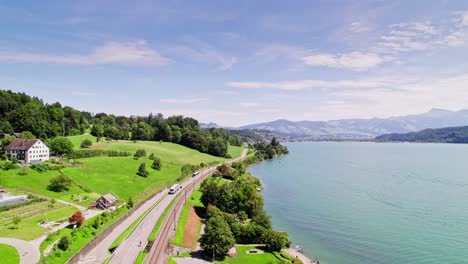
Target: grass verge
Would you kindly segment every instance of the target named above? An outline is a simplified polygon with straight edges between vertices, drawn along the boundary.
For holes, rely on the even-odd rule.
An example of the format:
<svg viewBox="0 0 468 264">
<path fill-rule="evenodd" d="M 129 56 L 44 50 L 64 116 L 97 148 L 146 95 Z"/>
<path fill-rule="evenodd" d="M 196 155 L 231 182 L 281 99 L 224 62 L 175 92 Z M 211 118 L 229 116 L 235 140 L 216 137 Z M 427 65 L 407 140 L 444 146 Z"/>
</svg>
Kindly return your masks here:
<svg viewBox="0 0 468 264">
<path fill-rule="evenodd" d="M 193 191 L 191 195 L 187 200 L 187 202 L 184 206 L 179 217 L 179 221 L 177 227 L 175 237 L 170 243 L 179 246 L 186 247 L 188 246 L 183 244 L 185 227 L 186 223 L 187 223 L 191 207 L 204 207 L 200 200 L 202 193 L 199 188 L 200 188 L 200 184 L 198 184 Z M 197 228 L 199 235 L 199 230 L 201 227 L 201 220 L 199 220 Z M 194 243 L 196 244 L 196 239 Z M 193 247 L 193 243 L 191 246 Z M 198 240 L 198 235 L 197 238 Z"/>
<path fill-rule="evenodd" d="M 4 244 L 0 244 L 0 255 L 2 260 L 1 261 L 2 264 L 16 264 L 20 263 L 20 257 L 17 250 L 12 246 Z"/>
</svg>

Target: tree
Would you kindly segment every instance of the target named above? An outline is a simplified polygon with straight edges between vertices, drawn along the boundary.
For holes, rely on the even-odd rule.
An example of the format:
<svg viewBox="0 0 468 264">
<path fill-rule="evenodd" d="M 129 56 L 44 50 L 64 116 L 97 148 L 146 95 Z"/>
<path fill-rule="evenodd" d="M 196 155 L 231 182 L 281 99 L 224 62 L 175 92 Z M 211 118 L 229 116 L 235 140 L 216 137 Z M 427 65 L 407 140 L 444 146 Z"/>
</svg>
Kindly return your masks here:
<svg viewBox="0 0 468 264">
<path fill-rule="evenodd" d="M 24 131 L 20 134 L 19 138 L 26 139 L 35 139 L 36 137 L 29 131 Z"/>
<path fill-rule="evenodd" d="M 161 162 L 159 158 L 154 158 L 154 159 L 153 163 L 151 167 L 156 170 L 160 170 L 161 168 Z"/>
<path fill-rule="evenodd" d="M 128 202 L 127 200 L 127 204 L 128 208 L 132 208 L 134 205 L 134 203 L 132 197 L 129 197 Z"/>
<path fill-rule="evenodd" d="M 229 137 L 229 141 L 230 145 L 235 146 L 242 146 L 243 142 L 242 143 L 242 138 L 238 135 L 232 135 Z"/>
<path fill-rule="evenodd" d="M 212 252 L 216 256 L 224 256 L 235 243 L 234 237 L 227 223 L 223 217 L 219 215 L 215 215 L 208 220 L 205 228 L 205 232 L 201 238 L 201 246 L 207 254 Z"/>
<path fill-rule="evenodd" d="M 59 155 L 69 154 L 73 152 L 73 144 L 68 138 L 62 137 L 58 137 L 49 141 L 49 147 L 51 151 Z"/>
<path fill-rule="evenodd" d="M 85 219 L 85 218 L 81 212 L 76 212 L 69 218 L 69 222 L 71 225 L 75 225 L 75 224 L 79 227 L 81 226 Z"/>
<path fill-rule="evenodd" d="M 219 156 L 222 157 L 227 155 L 227 152 L 228 148 L 226 142 L 221 138 L 215 138 L 209 142 L 208 149 L 208 153 L 215 156 Z"/>
<path fill-rule="evenodd" d="M 93 143 L 92 142 L 90 139 L 86 139 L 84 140 L 83 140 L 80 146 L 82 148 L 87 148 L 91 147 Z"/>
<path fill-rule="evenodd" d="M 59 241 L 57 245 L 59 249 L 64 250 L 62 251 L 66 251 L 68 248 L 70 244 L 70 242 L 68 236 L 63 236 Z"/>
<path fill-rule="evenodd" d="M 135 152 L 134 157 L 135 158 L 137 159 L 141 157 L 146 157 L 146 150 L 144 149 L 139 149 Z"/>
<path fill-rule="evenodd" d="M 12 220 L 12 221 L 16 228 L 18 228 L 19 225 L 22 220 L 19 216 L 14 216 Z"/>
<path fill-rule="evenodd" d="M 2 141 L 2 147 L 5 147 L 12 143 L 16 138 L 15 136 L 10 136 L 12 135 L 5 137 Z"/>
<path fill-rule="evenodd" d="M 138 169 L 137 175 L 141 176 L 146 178 L 147 177 L 149 176 L 149 172 L 146 169 L 146 165 L 145 163 L 141 163 L 141 164 Z"/>
<path fill-rule="evenodd" d="M 102 124 L 94 124 L 92 128 L 91 129 L 91 135 L 95 136 L 95 137 L 99 138 L 103 137 L 104 132 L 104 128 Z"/>
<path fill-rule="evenodd" d="M 154 160 L 155 158 L 154 153 L 151 153 L 148 158 L 151 160 Z"/>
<path fill-rule="evenodd" d="M 286 245 L 287 241 L 287 239 L 283 236 L 277 232 L 273 230 L 269 230 L 269 232 L 265 232 L 263 237 L 262 239 L 266 245 L 267 250 L 271 252 L 275 251 L 279 252 Z"/>
<path fill-rule="evenodd" d="M 71 185 L 71 179 L 65 175 L 62 174 L 58 176 L 51 179 L 49 185 L 46 187 L 50 190 L 55 192 L 59 192 L 69 190 L 69 188 Z"/>
</svg>

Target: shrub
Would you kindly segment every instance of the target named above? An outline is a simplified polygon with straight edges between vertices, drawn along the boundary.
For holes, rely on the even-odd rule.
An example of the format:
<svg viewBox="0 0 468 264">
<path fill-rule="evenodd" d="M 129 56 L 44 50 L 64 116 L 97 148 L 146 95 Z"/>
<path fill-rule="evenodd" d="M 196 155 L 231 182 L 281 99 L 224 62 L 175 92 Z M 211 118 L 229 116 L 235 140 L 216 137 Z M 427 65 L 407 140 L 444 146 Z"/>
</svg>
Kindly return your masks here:
<svg viewBox="0 0 468 264">
<path fill-rule="evenodd" d="M 151 153 L 149 156 L 149 158 L 150 160 L 154 160 L 155 158 L 154 153 Z"/>
<path fill-rule="evenodd" d="M 65 190 L 69 190 L 69 186 L 70 187 L 72 182 L 71 179 L 67 176 L 63 174 L 51 179 L 49 185 L 46 187 L 50 190 L 56 192 L 60 192 Z"/>
<path fill-rule="evenodd" d="M 70 242 L 68 236 L 63 236 L 59 241 L 57 245 L 59 249 L 64 250 L 62 251 L 66 251 L 68 248 L 70 244 Z"/>
<path fill-rule="evenodd" d="M 23 169 L 22 167 L 18 173 L 18 175 L 23 176 L 29 175 L 28 174 L 28 169 L 23 167 Z"/>
<path fill-rule="evenodd" d="M 32 166 L 31 164 L 31 169 L 33 169 L 39 172 L 40 173 L 44 172 L 49 168 L 45 166 L 40 164 L 33 164 Z"/>
<path fill-rule="evenodd" d="M 88 139 L 84 139 L 86 140 L 83 140 L 80 146 L 82 148 L 87 148 L 91 147 L 93 143 L 92 142 L 92 141 Z"/>
<path fill-rule="evenodd" d="M 135 158 L 137 159 L 141 157 L 146 157 L 146 150 L 142 149 L 139 149 L 135 152 L 134 157 Z"/>
</svg>

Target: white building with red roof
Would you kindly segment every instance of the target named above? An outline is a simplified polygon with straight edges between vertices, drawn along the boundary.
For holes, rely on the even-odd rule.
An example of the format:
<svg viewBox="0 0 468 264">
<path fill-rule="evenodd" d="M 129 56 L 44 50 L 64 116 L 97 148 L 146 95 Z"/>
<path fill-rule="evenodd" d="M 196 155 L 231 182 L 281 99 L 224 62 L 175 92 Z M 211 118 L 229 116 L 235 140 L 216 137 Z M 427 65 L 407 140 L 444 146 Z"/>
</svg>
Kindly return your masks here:
<svg viewBox="0 0 468 264">
<path fill-rule="evenodd" d="M 48 146 L 39 139 L 16 139 L 10 144 L 5 148 L 5 154 L 7 154 L 10 160 L 15 157 L 19 162 L 26 163 L 39 163 L 44 161 L 49 160 L 50 154 Z"/>
</svg>

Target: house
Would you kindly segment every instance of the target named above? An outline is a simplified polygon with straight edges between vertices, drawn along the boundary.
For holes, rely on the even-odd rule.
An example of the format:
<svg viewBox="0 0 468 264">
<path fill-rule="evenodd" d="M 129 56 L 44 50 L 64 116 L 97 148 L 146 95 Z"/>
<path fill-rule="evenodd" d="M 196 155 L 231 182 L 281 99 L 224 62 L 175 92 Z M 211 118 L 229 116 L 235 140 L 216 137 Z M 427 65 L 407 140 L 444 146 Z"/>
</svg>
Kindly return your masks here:
<svg viewBox="0 0 468 264">
<path fill-rule="evenodd" d="M 111 194 L 109 193 L 102 196 L 97 200 L 96 201 L 96 208 L 105 209 L 103 210 L 108 209 L 115 206 L 117 199 Z"/>
<path fill-rule="evenodd" d="M 5 154 L 7 154 L 10 160 L 15 157 L 19 162 L 26 163 L 39 163 L 44 161 L 49 160 L 49 149 L 47 145 L 38 139 L 16 139 L 10 144 L 5 148 Z"/>
</svg>

